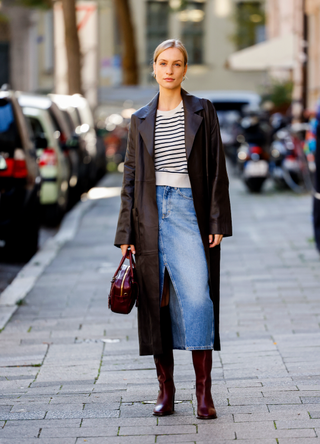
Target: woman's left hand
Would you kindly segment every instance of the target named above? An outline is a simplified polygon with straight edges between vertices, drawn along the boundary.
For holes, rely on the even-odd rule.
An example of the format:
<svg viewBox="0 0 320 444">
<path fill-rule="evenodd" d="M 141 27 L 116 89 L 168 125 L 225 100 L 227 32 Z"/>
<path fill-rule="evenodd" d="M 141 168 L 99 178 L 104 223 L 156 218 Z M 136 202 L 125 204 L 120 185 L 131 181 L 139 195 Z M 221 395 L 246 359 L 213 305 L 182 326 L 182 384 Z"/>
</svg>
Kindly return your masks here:
<svg viewBox="0 0 320 444">
<path fill-rule="evenodd" d="M 215 235 L 210 234 L 209 237 L 209 248 L 212 248 L 220 244 L 222 240 L 223 236 L 224 235 L 219 234 L 215 234 Z"/>
</svg>

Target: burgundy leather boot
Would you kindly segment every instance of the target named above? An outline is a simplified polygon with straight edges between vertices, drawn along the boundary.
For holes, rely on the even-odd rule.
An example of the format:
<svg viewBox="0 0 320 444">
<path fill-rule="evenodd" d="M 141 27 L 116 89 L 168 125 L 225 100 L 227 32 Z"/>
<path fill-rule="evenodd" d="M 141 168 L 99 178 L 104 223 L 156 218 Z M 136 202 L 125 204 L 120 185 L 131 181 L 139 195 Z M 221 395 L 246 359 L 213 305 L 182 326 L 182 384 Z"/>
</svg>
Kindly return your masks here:
<svg viewBox="0 0 320 444">
<path fill-rule="evenodd" d="M 163 354 L 154 356 L 154 361 L 155 361 L 160 390 L 158 396 L 156 405 L 153 412 L 154 416 L 162 416 L 169 415 L 173 414 L 174 410 L 174 404 L 175 388 L 173 378 L 174 362 L 172 349 Z"/>
<path fill-rule="evenodd" d="M 213 419 L 217 417 L 211 393 L 211 380 L 212 358 L 212 350 L 197 350 L 192 352 L 193 363 L 194 367 L 196 376 L 196 386 L 197 408 L 197 418 L 202 419 Z"/>
</svg>

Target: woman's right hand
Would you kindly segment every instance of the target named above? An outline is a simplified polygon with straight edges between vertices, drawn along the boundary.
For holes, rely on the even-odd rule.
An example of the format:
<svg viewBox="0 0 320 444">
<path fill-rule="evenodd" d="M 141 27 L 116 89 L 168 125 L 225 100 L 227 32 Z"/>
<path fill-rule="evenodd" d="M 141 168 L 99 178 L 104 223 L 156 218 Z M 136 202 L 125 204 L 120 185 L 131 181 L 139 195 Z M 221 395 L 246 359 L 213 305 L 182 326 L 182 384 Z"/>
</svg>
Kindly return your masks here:
<svg viewBox="0 0 320 444">
<path fill-rule="evenodd" d="M 130 247 L 131 250 L 134 255 L 136 253 L 135 248 L 135 246 L 133 245 L 127 245 L 125 244 L 120 246 L 122 253 L 123 257 L 125 255 L 129 247 Z"/>
</svg>

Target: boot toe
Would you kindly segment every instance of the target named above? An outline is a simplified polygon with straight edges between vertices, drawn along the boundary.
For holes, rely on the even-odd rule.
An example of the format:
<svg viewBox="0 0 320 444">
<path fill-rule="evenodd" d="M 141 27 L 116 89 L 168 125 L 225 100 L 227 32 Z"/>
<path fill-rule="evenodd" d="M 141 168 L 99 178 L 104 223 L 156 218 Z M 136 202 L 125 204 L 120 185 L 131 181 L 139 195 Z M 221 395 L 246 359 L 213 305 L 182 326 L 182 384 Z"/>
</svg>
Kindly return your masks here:
<svg viewBox="0 0 320 444">
<path fill-rule="evenodd" d="M 203 409 L 198 409 L 197 414 L 197 418 L 200 419 L 216 419 L 217 417 L 216 411 L 215 408 L 208 408 L 210 409 L 205 408 Z"/>
<path fill-rule="evenodd" d="M 156 416 L 163 416 L 172 415 L 174 412 L 174 405 L 172 408 L 168 408 L 167 406 L 160 404 L 161 405 L 156 405 L 155 409 L 154 407 L 153 415 Z"/>
</svg>

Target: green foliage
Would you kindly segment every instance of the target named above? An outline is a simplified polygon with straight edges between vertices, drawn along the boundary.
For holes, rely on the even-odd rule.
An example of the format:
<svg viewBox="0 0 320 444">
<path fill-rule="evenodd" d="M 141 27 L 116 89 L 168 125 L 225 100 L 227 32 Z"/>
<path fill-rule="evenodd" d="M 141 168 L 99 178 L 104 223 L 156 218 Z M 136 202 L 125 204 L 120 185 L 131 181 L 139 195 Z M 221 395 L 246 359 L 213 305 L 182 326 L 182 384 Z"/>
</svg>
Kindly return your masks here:
<svg viewBox="0 0 320 444">
<path fill-rule="evenodd" d="M 271 79 L 270 85 L 266 89 L 265 93 L 262 96 L 263 101 L 271 101 L 275 107 L 289 106 L 292 100 L 293 82 L 291 81 L 283 81 L 275 79 Z"/>
<path fill-rule="evenodd" d="M 253 45 L 257 43 L 257 33 L 258 27 L 265 25 L 266 21 L 265 13 L 264 8 L 264 4 L 256 1 L 250 2 L 240 2 L 236 4 L 235 11 L 232 18 L 235 23 L 236 27 L 236 32 L 230 36 L 231 41 L 233 41 L 237 48 L 240 50 Z"/>
<path fill-rule="evenodd" d="M 178 12 L 183 10 L 187 8 L 188 4 L 188 0 L 172 0 L 169 4 L 169 11 L 172 12 Z"/>
<path fill-rule="evenodd" d="M 19 0 L 18 2 L 22 5 L 27 7 L 34 8 L 47 9 L 52 8 L 53 4 L 52 0 Z"/>
</svg>

